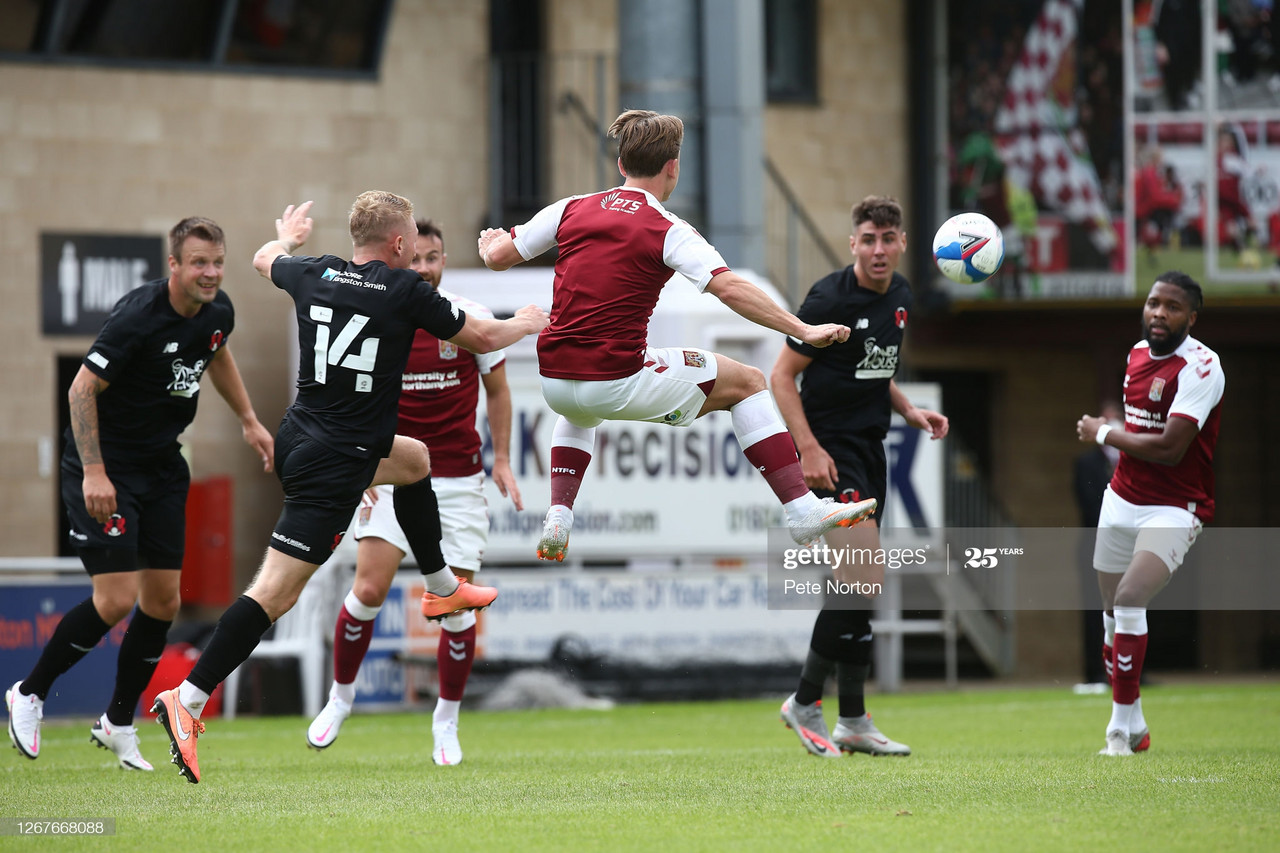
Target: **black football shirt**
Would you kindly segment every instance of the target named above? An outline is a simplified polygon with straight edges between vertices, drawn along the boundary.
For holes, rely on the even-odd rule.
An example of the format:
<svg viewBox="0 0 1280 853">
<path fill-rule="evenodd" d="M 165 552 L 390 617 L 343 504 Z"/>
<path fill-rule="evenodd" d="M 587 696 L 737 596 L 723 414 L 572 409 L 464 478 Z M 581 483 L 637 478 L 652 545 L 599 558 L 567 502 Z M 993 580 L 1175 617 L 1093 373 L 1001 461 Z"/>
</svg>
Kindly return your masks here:
<svg viewBox="0 0 1280 853">
<path fill-rule="evenodd" d="M 195 417 L 202 376 L 213 355 L 225 344 L 234 327 L 234 310 L 227 294 L 220 289 L 212 302 L 203 305 L 194 317 L 186 318 L 176 312 L 170 302 L 167 277 L 138 286 L 117 301 L 82 364 L 110 385 L 97 398 L 100 448 L 107 466 L 142 464 L 178 450 L 177 438 Z M 72 431 L 67 431 L 70 452 L 76 453 Z"/>
<path fill-rule="evenodd" d="M 801 399 L 809 425 L 820 443 L 847 435 L 880 440 L 887 434 L 891 416 L 889 385 L 899 368 L 903 338 L 913 298 L 907 278 L 895 272 L 884 295 L 858 285 L 852 264 L 815 282 L 796 316 L 808 324 L 840 323 L 852 329 L 849 341 L 820 349 L 788 337 L 789 347 L 814 361 L 802 372 Z"/>
<path fill-rule="evenodd" d="M 467 317 L 410 269 L 393 269 L 381 261 L 356 264 L 330 254 L 318 258 L 279 256 L 271 267 L 271 280 L 294 298 L 300 349 L 297 395 L 288 415 L 309 436 L 336 451 L 358 457 L 381 457 L 389 454 L 396 431 L 402 377 L 416 331 L 420 328 L 441 339 L 453 338 L 464 326 Z"/>
</svg>

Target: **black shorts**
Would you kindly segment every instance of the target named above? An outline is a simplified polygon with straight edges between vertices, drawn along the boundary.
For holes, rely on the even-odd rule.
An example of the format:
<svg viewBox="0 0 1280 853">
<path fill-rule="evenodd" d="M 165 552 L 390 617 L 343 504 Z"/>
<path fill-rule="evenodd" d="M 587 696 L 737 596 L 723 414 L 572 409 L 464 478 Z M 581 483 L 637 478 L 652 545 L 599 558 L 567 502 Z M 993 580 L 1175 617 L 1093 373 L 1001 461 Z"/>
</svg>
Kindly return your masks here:
<svg viewBox="0 0 1280 853">
<path fill-rule="evenodd" d="M 83 492 L 83 469 L 79 458 L 70 444 L 61 461 L 62 478 L 61 495 L 70 520 L 69 537 L 89 575 L 135 571 L 145 568 L 181 570 L 184 555 L 186 503 L 190 484 L 189 468 L 184 458 L 177 452 L 133 469 L 109 462 L 106 473 L 116 490 L 117 511 L 105 525 L 94 520 L 86 510 Z"/>
<path fill-rule="evenodd" d="M 818 437 L 819 443 L 835 461 L 838 477 L 835 491 L 813 490 L 821 497 L 833 497 L 842 502 L 853 502 L 870 498 L 877 498 L 878 505 L 872 517 L 878 521 L 882 514 L 887 491 L 887 463 L 882 439 L 853 436 L 829 437 Z"/>
<path fill-rule="evenodd" d="M 364 459 L 337 452 L 307 435 L 286 415 L 275 437 L 275 468 L 285 493 L 284 506 L 271 537 L 270 546 L 290 556 L 317 565 L 325 562 L 341 540 L 350 523 L 364 491 L 371 483 L 380 459 Z"/>
</svg>

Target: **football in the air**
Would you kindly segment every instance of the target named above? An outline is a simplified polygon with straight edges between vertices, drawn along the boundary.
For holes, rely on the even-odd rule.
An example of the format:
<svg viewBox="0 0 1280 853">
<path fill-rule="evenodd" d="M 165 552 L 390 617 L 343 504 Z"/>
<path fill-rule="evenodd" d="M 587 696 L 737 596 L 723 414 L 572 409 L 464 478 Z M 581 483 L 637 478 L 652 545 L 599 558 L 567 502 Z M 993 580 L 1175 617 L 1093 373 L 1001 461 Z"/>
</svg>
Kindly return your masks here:
<svg viewBox="0 0 1280 853">
<path fill-rule="evenodd" d="M 1004 258 L 1004 241 L 1000 228 L 987 216 L 974 212 L 964 212 L 951 217 L 937 230 L 933 243 L 933 254 L 939 270 L 950 280 L 963 284 L 974 284 L 984 281 L 998 271 Z"/>
</svg>

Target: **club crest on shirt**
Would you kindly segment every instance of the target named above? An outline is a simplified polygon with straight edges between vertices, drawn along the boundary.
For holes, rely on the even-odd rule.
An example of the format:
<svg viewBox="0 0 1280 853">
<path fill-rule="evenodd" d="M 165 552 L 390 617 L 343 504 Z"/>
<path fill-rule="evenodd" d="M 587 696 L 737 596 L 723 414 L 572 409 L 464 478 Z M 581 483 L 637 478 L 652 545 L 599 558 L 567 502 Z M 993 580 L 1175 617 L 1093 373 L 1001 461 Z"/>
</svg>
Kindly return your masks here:
<svg viewBox="0 0 1280 853">
<path fill-rule="evenodd" d="M 452 360 L 458 358 L 458 347 L 454 344 L 445 340 L 439 340 L 439 358 L 447 360 Z"/>
<path fill-rule="evenodd" d="M 1157 402 L 1161 400 L 1166 380 L 1162 377 L 1157 377 L 1153 379 L 1148 392 L 1148 398 L 1152 401 Z"/>
<path fill-rule="evenodd" d="M 895 319 L 897 327 L 903 330 L 907 324 L 908 316 L 907 308 L 899 306 L 895 312 Z"/>
<path fill-rule="evenodd" d="M 686 366 L 696 368 L 706 368 L 706 362 L 705 355 L 700 352 L 684 350 L 683 353 L 684 362 Z"/>
</svg>

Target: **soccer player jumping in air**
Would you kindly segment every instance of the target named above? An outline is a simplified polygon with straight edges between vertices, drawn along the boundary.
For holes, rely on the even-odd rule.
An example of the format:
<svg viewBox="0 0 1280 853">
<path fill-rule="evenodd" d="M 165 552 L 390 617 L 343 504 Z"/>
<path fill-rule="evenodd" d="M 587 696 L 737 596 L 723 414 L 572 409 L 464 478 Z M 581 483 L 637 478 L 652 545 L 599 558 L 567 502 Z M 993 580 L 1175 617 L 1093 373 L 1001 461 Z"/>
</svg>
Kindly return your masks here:
<svg viewBox="0 0 1280 853">
<path fill-rule="evenodd" d="M 551 503 L 536 554 L 543 560 L 563 560 L 573 524 L 573 504 L 593 453 L 596 427 L 605 420 L 628 420 L 687 426 L 706 413 L 726 409 L 746 458 L 760 471 L 783 506 L 791 535 L 798 543 L 810 543 L 835 526 L 851 526 L 874 512 L 876 500 L 842 504 L 816 497 L 806 485 L 793 443 L 767 389 L 763 372 L 716 353 L 694 348 L 654 348 L 647 345 L 648 322 L 663 286 L 675 271 L 747 319 L 819 348 L 848 339 L 850 329 L 837 323 L 810 326 L 776 304 L 764 292 L 730 270 L 720 255 L 694 228 L 662 207 L 678 184 L 683 125 L 679 117 L 629 109 L 614 121 L 608 133 L 619 140 L 619 169 L 626 181 L 619 187 L 557 201 L 512 230 L 486 229 L 479 236 L 478 250 L 487 267 L 502 271 L 558 246 L 550 324 L 538 339 L 538 353 L 544 400 L 559 415 L 551 436 Z"/>
</svg>

